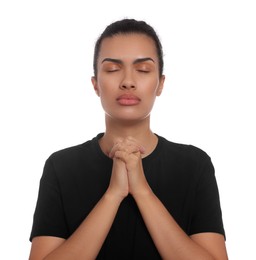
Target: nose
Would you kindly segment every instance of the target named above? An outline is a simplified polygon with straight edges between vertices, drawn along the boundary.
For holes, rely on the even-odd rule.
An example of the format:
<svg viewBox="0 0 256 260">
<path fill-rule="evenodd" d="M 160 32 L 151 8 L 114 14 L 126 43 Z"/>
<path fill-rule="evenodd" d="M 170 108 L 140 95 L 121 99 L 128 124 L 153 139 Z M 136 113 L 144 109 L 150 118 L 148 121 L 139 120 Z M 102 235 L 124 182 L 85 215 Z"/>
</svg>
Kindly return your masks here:
<svg viewBox="0 0 256 260">
<path fill-rule="evenodd" d="M 136 89 L 136 85 L 131 71 L 126 71 L 124 74 L 123 80 L 122 80 L 120 84 L 120 88 L 124 90 Z"/>
</svg>

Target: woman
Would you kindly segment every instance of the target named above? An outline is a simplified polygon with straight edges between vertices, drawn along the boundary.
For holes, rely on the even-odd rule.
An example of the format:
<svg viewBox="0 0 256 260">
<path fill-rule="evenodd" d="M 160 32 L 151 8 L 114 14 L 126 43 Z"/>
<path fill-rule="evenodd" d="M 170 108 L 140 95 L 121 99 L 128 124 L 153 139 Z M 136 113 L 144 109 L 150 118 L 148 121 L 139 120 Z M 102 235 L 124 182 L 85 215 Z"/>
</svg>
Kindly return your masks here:
<svg viewBox="0 0 256 260">
<path fill-rule="evenodd" d="M 83 144 L 54 153 L 46 162 L 43 175 L 41 179 L 38 199 L 31 236 L 32 243 L 30 259 L 184 259 L 227 259 L 222 219 L 217 186 L 211 161 L 208 155 L 196 147 L 173 143 L 153 133 L 150 127 L 150 113 L 156 97 L 161 94 L 164 84 L 162 46 L 153 28 L 144 22 L 131 19 L 124 19 L 108 26 L 96 42 L 94 57 L 94 76 L 92 82 L 95 92 L 100 98 L 105 114 L 106 131 Z"/>
</svg>

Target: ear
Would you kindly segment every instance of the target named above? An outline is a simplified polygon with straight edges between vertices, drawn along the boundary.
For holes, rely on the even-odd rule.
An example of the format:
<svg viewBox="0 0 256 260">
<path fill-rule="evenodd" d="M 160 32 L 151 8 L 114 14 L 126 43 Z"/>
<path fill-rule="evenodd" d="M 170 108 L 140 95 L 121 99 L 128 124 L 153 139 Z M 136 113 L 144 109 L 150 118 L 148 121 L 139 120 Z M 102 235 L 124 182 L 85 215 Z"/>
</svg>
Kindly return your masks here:
<svg viewBox="0 0 256 260">
<path fill-rule="evenodd" d="M 97 80 L 95 76 L 92 76 L 91 79 L 92 84 L 94 88 L 95 92 L 99 97 L 100 95 L 99 88 L 98 87 Z"/>
<path fill-rule="evenodd" d="M 164 87 L 165 77 L 165 75 L 162 75 L 160 79 L 159 85 L 157 91 L 157 96 L 160 96 Z"/>
</svg>

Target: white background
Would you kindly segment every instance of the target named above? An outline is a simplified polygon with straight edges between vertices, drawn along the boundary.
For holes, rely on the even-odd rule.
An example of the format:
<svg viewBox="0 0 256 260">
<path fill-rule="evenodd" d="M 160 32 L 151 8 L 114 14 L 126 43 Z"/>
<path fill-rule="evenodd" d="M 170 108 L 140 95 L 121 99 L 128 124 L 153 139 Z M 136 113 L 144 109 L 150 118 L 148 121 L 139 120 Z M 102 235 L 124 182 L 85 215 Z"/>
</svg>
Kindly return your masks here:
<svg viewBox="0 0 256 260">
<path fill-rule="evenodd" d="M 91 83 L 93 46 L 98 36 L 107 24 L 124 17 L 144 19 L 154 27 L 160 36 L 164 48 L 166 84 L 162 96 L 158 98 L 152 115 L 152 130 L 172 141 L 196 145 L 206 151 L 211 157 L 216 169 L 216 175 L 219 187 L 227 240 L 228 253 L 231 260 L 256 259 L 255 249 L 256 217 L 255 203 L 256 197 L 254 176 L 256 172 L 255 161 L 256 129 L 255 125 L 256 53 L 256 9 L 253 0 L 204 0 L 150 1 L 146 0 L 124 1 L 63 1 L 7 0 L 0 3 L 0 128 L 0 209 L 1 259 L 27 259 L 30 247 L 29 238 L 39 182 L 45 160 L 53 151 L 84 142 L 104 130 L 104 115 L 98 98 L 94 93 Z"/>
</svg>

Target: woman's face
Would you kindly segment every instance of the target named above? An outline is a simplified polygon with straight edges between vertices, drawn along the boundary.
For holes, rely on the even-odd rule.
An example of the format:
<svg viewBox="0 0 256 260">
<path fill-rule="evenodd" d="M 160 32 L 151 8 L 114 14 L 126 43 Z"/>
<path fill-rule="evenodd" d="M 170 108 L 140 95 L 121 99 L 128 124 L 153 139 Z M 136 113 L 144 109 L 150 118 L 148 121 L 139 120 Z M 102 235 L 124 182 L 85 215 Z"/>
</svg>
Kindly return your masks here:
<svg viewBox="0 0 256 260">
<path fill-rule="evenodd" d="M 98 71 L 97 78 L 92 77 L 92 82 L 95 90 L 100 99 L 106 114 L 111 119 L 125 121 L 130 120 L 135 121 L 144 119 L 148 117 L 153 106 L 156 96 L 160 96 L 163 86 L 164 80 L 164 76 L 159 77 L 159 69 L 158 58 L 154 41 L 146 35 L 133 33 L 135 34 L 122 34 L 109 38 L 105 38 L 102 43 L 98 59 Z"/>
</svg>

